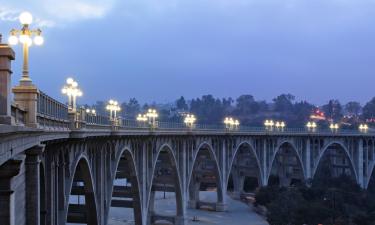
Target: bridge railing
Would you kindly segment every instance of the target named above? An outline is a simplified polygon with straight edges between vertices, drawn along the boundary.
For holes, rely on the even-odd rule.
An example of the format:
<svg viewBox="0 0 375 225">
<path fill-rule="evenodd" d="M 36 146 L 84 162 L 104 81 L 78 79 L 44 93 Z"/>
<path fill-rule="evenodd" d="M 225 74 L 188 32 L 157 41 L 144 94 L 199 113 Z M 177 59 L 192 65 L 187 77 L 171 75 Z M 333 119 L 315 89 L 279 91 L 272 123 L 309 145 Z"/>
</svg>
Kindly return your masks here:
<svg viewBox="0 0 375 225">
<path fill-rule="evenodd" d="M 37 121 L 40 128 L 47 129 L 68 129 L 69 127 L 68 106 L 58 101 L 47 95 L 43 92 L 39 91 L 37 98 Z"/>
<path fill-rule="evenodd" d="M 14 124 L 18 126 L 24 126 L 26 122 L 26 110 L 22 109 L 16 104 L 12 104 L 11 106 L 11 110 L 12 124 Z"/>
<path fill-rule="evenodd" d="M 98 115 L 86 113 L 85 119 L 86 123 L 86 128 L 89 129 L 111 129 L 111 125 L 112 125 L 110 118 L 108 116 Z"/>
</svg>

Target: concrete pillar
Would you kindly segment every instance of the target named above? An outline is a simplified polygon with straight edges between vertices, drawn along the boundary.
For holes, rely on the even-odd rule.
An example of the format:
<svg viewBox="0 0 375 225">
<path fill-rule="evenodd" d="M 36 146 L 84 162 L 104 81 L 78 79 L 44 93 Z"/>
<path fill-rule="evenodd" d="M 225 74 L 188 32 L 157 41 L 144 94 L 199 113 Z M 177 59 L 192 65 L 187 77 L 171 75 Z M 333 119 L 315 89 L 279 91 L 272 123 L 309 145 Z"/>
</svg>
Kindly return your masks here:
<svg viewBox="0 0 375 225">
<path fill-rule="evenodd" d="M 308 179 L 312 178 L 311 169 L 311 152 L 310 139 L 307 139 L 306 144 L 306 160 L 305 158 L 306 166 L 306 179 Z"/>
<path fill-rule="evenodd" d="M 14 190 L 12 190 L 11 183 L 12 178 L 19 174 L 21 166 L 23 160 L 13 159 L 7 161 L 7 162 L 0 166 L 0 220 L 2 225 L 15 225 L 14 210 Z"/>
<path fill-rule="evenodd" d="M 26 126 L 34 128 L 38 128 L 37 117 L 37 101 L 39 92 L 37 88 L 36 87 L 32 85 L 28 86 L 24 86 L 20 85 L 15 87 L 12 90 L 14 94 L 14 99 L 15 103 L 19 105 L 21 108 L 26 110 L 27 111 L 25 120 Z"/>
<path fill-rule="evenodd" d="M 262 156 L 261 161 L 263 165 L 263 171 L 262 186 L 267 186 L 268 184 L 268 178 L 267 161 L 267 141 L 265 138 L 263 141 L 262 155 L 261 153 Z"/>
<path fill-rule="evenodd" d="M 44 146 L 40 145 L 32 148 L 26 151 L 25 171 L 26 175 L 26 217 L 27 225 L 39 225 L 40 223 L 40 164 L 40 156 L 44 150 Z"/>
<path fill-rule="evenodd" d="M 1 44 L 1 34 L 0 36 L 0 124 L 11 124 L 11 73 L 12 75 L 11 66 L 11 60 L 15 60 L 15 54 L 13 50 L 7 45 L 5 44 Z"/>
<path fill-rule="evenodd" d="M 357 161 L 357 176 L 358 181 L 357 181 L 359 185 L 363 188 L 364 188 L 366 187 L 366 183 L 364 178 L 363 165 L 364 160 L 363 159 L 363 150 L 364 152 L 363 143 L 363 139 L 359 139 L 358 144 L 358 149 L 357 147 L 358 152 L 357 157 L 359 158 L 355 161 Z"/>
</svg>

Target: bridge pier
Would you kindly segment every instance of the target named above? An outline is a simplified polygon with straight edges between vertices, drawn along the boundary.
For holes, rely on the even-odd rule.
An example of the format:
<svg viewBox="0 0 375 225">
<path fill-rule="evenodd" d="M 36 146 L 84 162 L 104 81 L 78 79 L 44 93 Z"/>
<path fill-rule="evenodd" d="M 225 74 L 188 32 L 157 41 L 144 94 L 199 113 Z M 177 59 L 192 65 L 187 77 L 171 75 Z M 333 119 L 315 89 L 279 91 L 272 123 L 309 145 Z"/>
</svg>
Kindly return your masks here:
<svg viewBox="0 0 375 225">
<path fill-rule="evenodd" d="M 7 45 L 1 43 L 1 35 L 0 37 L 0 124 L 6 124 L 10 125 L 12 123 L 11 110 L 11 73 L 12 75 L 11 66 L 11 60 L 15 60 L 15 54 L 13 50 Z"/>
<path fill-rule="evenodd" d="M 3 225 L 15 225 L 15 204 L 14 191 L 12 188 L 12 178 L 18 175 L 21 169 L 23 159 L 12 159 L 7 161 L 7 162 L 0 166 L 0 220 Z"/>
<path fill-rule="evenodd" d="M 26 151 L 25 169 L 26 175 L 26 213 L 27 225 L 39 225 L 40 223 L 40 164 L 40 156 L 44 150 L 44 146 L 39 145 L 32 148 Z"/>
</svg>

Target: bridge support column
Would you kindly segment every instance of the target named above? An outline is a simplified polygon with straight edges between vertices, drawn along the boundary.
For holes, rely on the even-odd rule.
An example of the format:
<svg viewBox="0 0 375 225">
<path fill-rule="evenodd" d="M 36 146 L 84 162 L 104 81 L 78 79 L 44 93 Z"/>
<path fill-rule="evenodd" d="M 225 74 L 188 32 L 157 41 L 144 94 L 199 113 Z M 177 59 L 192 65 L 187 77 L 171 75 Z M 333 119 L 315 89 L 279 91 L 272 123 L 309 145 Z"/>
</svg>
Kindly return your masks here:
<svg viewBox="0 0 375 225">
<path fill-rule="evenodd" d="M 40 145 L 41 146 L 36 146 L 26 151 L 26 159 L 25 163 L 26 177 L 26 217 L 27 225 L 39 225 L 40 223 L 40 164 L 40 156 L 44 150 L 44 146 Z"/>
<path fill-rule="evenodd" d="M 5 44 L 1 44 L 1 35 L 0 38 L 0 124 L 6 124 L 10 125 L 12 121 L 11 118 L 11 73 L 12 75 L 11 66 L 11 60 L 15 60 L 15 54 L 13 50 L 7 45 Z"/>
<path fill-rule="evenodd" d="M 20 171 L 23 160 L 12 159 L 4 163 L 0 168 L 0 220 L 2 225 L 15 225 L 14 210 L 14 191 L 11 186 L 11 181 L 13 177 L 17 176 Z"/>
<path fill-rule="evenodd" d="M 307 139 L 306 144 L 306 156 L 305 160 L 306 164 L 306 173 L 305 175 L 307 180 L 311 179 L 312 178 L 311 169 L 311 154 L 310 139 Z"/>
<path fill-rule="evenodd" d="M 364 152 L 363 143 L 363 139 L 360 139 L 358 142 L 358 149 L 357 147 L 358 152 L 357 157 L 359 158 L 355 161 L 357 161 L 357 167 L 358 183 L 361 187 L 362 188 L 366 188 L 366 183 L 364 178 L 363 163 L 364 162 L 363 157 L 363 150 Z"/>
</svg>

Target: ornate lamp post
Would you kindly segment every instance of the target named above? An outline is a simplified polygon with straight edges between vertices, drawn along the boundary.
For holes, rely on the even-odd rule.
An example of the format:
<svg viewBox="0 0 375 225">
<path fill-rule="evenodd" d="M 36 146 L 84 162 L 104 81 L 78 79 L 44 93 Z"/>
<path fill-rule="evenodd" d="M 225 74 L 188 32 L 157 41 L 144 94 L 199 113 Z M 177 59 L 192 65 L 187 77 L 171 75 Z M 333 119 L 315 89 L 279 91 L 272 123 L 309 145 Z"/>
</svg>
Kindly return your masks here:
<svg viewBox="0 0 375 225">
<path fill-rule="evenodd" d="M 283 121 L 276 121 L 275 125 L 276 129 L 281 130 L 282 130 L 286 127 L 286 123 Z"/>
<path fill-rule="evenodd" d="M 336 132 L 337 132 L 339 128 L 339 124 L 337 123 L 331 123 L 329 127 L 331 130 L 331 131 Z"/>
<path fill-rule="evenodd" d="M 71 112 L 76 112 L 76 99 L 77 97 L 81 97 L 83 95 L 82 91 L 78 88 L 78 84 L 73 78 L 69 78 L 66 80 L 66 84 L 62 89 L 62 93 L 68 96 L 68 107 Z"/>
<path fill-rule="evenodd" d="M 365 133 L 368 131 L 368 125 L 366 124 L 360 124 L 359 127 L 359 131 Z"/>
<path fill-rule="evenodd" d="M 110 118 L 113 122 L 114 121 L 117 119 L 117 112 L 121 110 L 121 109 L 117 101 L 111 99 L 111 101 L 110 99 L 106 107 L 106 108 L 110 113 Z"/>
<path fill-rule="evenodd" d="M 266 128 L 267 129 L 272 130 L 272 129 L 274 125 L 274 121 L 272 120 L 265 120 L 264 125 Z"/>
<path fill-rule="evenodd" d="M 86 113 L 93 116 L 96 116 L 96 110 L 94 109 L 88 109 L 90 108 L 86 109 Z"/>
<path fill-rule="evenodd" d="M 149 120 L 149 124 L 150 124 L 152 128 L 156 128 L 157 127 L 157 123 L 156 119 L 158 116 L 158 114 L 156 110 L 154 109 L 148 109 L 147 113 L 145 114 L 148 118 Z"/>
<path fill-rule="evenodd" d="M 310 131 L 315 131 L 317 127 L 317 126 L 316 122 L 312 121 L 312 122 L 309 121 L 306 125 L 306 126 L 309 132 Z"/>
<path fill-rule="evenodd" d="M 142 114 L 138 114 L 137 118 L 135 119 L 140 123 L 141 123 L 142 126 L 145 126 L 145 124 L 148 119 L 146 115 Z"/>
<path fill-rule="evenodd" d="M 12 29 L 10 32 L 10 36 L 8 39 L 8 43 L 11 45 L 17 45 L 19 41 L 23 46 L 23 68 L 22 77 L 20 81 L 20 85 L 25 86 L 31 86 L 32 81 L 29 76 L 28 60 L 29 56 L 29 47 L 32 45 L 33 41 L 35 45 L 41 45 L 44 43 L 44 39 L 41 35 L 42 30 L 38 29 L 30 29 L 29 26 L 32 22 L 33 18 L 29 12 L 24 12 L 19 15 L 19 20 L 22 25 L 22 29 Z M 32 41 L 32 37 L 34 37 L 33 39 Z"/>
<path fill-rule="evenodd" d="M 231 117 L 227 117 L 224 119 L 224 123 L 226 127 L 226 129 L 231 130 L 238 129 L 240 124 L 239 120 L 235 119 L 234 119 Z"/>
<path fill-rule="evenodd" d="M 194 124 L 196 120 L 196 119 L 195 115 L 191 114 L 187 114 L 184 120 L 184 122 L 188 128 L 192 129 L 193 127 L 194 129 Z"/>
</svg>

